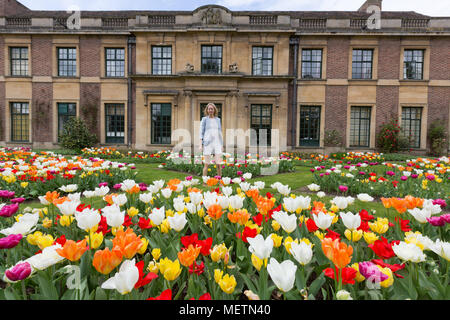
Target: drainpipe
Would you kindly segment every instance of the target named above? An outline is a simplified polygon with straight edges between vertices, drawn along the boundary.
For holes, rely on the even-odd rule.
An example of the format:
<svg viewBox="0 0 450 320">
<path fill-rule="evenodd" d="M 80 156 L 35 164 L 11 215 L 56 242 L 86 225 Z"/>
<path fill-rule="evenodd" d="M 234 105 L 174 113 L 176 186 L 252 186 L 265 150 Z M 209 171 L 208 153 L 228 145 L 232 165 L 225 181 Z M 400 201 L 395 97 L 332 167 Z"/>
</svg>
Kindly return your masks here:
<svg viewBox="0 0 450 320">
<path fill-rule="evenodd" d="M 292 93 L 293 95 L 291 111 L 291 144 L 293 149 L 296 145 L 296 135 L 297 129 L 296 130 L 297 111 L 297 95 L 298 89 L 297 85 L 298 73 L 298 63 L 299 41 L 299 37 L 290 37 L 290 44 L 293 45 L 294 53 L 293 76 L 294 76 Z"/>
<path fill-rule="evenodd" d="M 128 148 L 131 149 L 132 145 L 132 106 L 133 102 L 132 95 L 133 94 L 132 87 L 132 81 L 131 76 L 133 72 L 133 55 L 132 53 L 133 47 L 136 43 L 136 38 L 133 34 L 128 37 L 128 72 L 127 76 L 128 84 L 128 91 L 127 114 L 127 120 L 128 118 L 127 129 L 128 127 L 127 134 L 128 137 L 127 142 Z"/>
</svg>

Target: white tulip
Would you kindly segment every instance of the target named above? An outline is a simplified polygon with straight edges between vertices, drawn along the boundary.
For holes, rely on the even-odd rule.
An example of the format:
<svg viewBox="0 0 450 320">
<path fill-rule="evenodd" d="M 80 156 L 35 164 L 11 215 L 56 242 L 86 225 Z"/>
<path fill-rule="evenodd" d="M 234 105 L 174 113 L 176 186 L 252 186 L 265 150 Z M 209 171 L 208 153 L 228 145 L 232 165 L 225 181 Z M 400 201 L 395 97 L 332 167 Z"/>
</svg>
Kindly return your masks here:
<svg viewBox="0 0 450 320">
<path fill-rule="evenodd" d="M 431 211 L 426 209 L 423 209 L 416 208 L 412 209 L 408 209 L 408 212 L 419 222 L 423 224 L 428 223 L 427 218 L 430 218 L 431 216 Z"/>
<path fill-rule="evenodd" d="M 344 210 L 348 207 L 348 199 L 345 197 L 336 197 L 332 199 L 331 202 L 339 208 L 337 209 Z"/>
<path fill-rule="evenodd" d="M 294 214 L 289 216 L 286 212 L 282 211 L 278 211 L 280 212 L 274 212 L 272 216 L 272 218 L 278 222 L 286 233 L 292 233 L 297 227 L 297 216 Z"/>
<path fill-rule="evenodd" d="M 450 243 L 448 242 L 443 242 L 439 239 L 437 239 L 436 242 L 432 243 L 429 248 L 431 250 L 441 257 L 450 262 Z"/>
<path fill-rule="evenodd" d="M 395 254 L 401 259 L 405 261 L 409 261 L 417 263 L 422 262 L 426 260 L 426 257 L 420 247 L 413 243 L 407 243 L 402 241 L 398 244 L 396 244 L 392 245 L 392 248 Z"/>
<path fill-rule="evenodd" d="M 110 192 L 110 188 L 107 186 L 104 186 L 100 187 L 96 187 L 94 191 L 96 196 L 100 197 L 104 197 L 106 195 Z"/>
<path fill-rule="evenodd" d="M 44 270 L 53 265 L 64 260 L 65 258 L 59 255 L 56 251 L 56 249 L 60 249 L 63 247 L 59 244 L 55 244 L 57 245 L 50 246 L 43 249 L 41 253 L 35 255 L 25 260 L 24 262 L 28 262 L 32 267 L 33 269 L 38 270 Z"/>
<path fill-rule="evenodd" d="M 294 285 L 296 272 L 298 267 L 290 260 L 283 261 L 281 264 L 275 259 L 271 258 L 269 263 L 267 266 L 267 270 L 271 278 L 275 284 L 281 291 L 286 292 L 290 291 Z"/>
<path fill-rule="evenodd" d="M 263 260 L 269 258 L 271 253 L 273 249 L 273 241 L 271 236 L 268 236 L 265 240 L 264 237 L 260 234 L 259 233 L 256 237 L 252 238 L 247 238 L 248 243 L 250 244 L 249 249 L 250 252 L 253 253 L 259 258 Z"/>
<path fill-rule="evenodd" d="M 360 227 L 361 223 L 361 218 L 359 214 L 354 214 L 350 212 L 345 213 L 341 211 L 340 216 L 346 228 L 352 231 L 357 229 Z"/>
<path fill-rule="evenodd" d="M 80 229 L 84 230 L 88 230 L 92 228 L 98 224 L 101 220 L 101 217 L 98 211 L 99 210 L 86 208 L 81 212 L 75 212 L 75 218 L 77 221 L 77 225 Z"/>
<path fill-rule="evenodd" d="M 100 210 L 102 211 L 102 215 L 106 218 L 106 221 L 108 225 L 114 228 L 117 228 L 124 224 L 125 218 L 125 211 L 121 211 L 119 206 L 116 204 L 112 204 L 114 205 L 104 207 L 104 208 Z"/>
<path fill-rule="evenodd" d="M 57 204 L 58 209 L 60 210 L 61 214 L 68 216 L 72 216 L 75 214 L 76 210 L 80 203 L 81 202 L 71 201 L 65 201 L 65 202 L 61 204 Z"/>
<path fill-rule="evenodd" d="M 374 198 L 367 194 L 363 193 L 362 194 L 358 194 L 357 196 L 358 200 L 362 201 L 363 202 L 371 202 L 375 199 Z"/>
<path fill-rule="evenodd" d="M 178 232 L 182 230 L 185 226 L 187 222 L 186 216 L 185 213 L 181 213 L 183 214 L 175 214 L 174 216 L 170 217 L 170 216 L 167 218 L 171 229 L 173 229 Z"/>
<path fill-rule="evenodd" d="M 320 191 L 320 186 L 316 184 L 311 184 L 307 186 L 310 191 L 316 192 Z"/>
<path fill-rule="evenodd" d="M 1 233 L 7 236 L 14 234 L 21 234 L 24 236 L 34 230 L 39 220 L 39 213 L 28 213 L 21 216 L 19 217 L 17 222 L 14 223 L 11 227 L 1 230 L 0 229 L 0 233 Z"/>
<path fill-rule="evenodd" d="M 243 178 L 246 180 L 248 180 L 252 178 L 252 174 L 250 173 L 245 173 L 244 175 L 243 173 Z"/>
<path fill-rule="evenodd" d="M 169 188 L 165 188 L 161 190 L 161 193 L 163 197 L 167 199 L 171 197 L 172 193 L 172 190 Z"/>
<path fill-rule="evenodd" d="M 197 192 L 190 192 L 189 194 L 190 202 L 195 205 L 199 205 L 203 199 L 202 194 L 203 193 Z"/>
<path fill-rule="evenodd" d="M 312 246 L 304 242 L 300 242 L 298 245 L 296 242 L 291 242 L 291 247 L 290 251 L 295 260 L 297 260 L 301 265 L 305 265 L 309 263 L 311 260 L 313 255 Z"/>
<path fill-rule="evenodd" d="M 151 202 L 153 198 L 153 194 L 151 193 L 142 193 L 140 194 L 139 195 L 139 200 L 146 204 L 150 203 Z"/>
<path fill-rule="evenodd" d="M 229 197 L 229 207 L 230 205 L 232 209 L 238 210 L 242 208 L 243 207 L 243 203 L 244 199 L 237 195 L 232 195 L 234 196 Z"/>
<path fill-rule="evenodd" d="M 160 225 L 165 218 L 165 208 L 163 205 L 163 207 L 159 209 L 155 208 L 152 209 L 152 213 L 148 215 L 150 216 L 149 217 L 153 223 L 154 224 L 158 226 Z"/>
<path fill-rule="evenodd" d="M 290 194 L 291 190 L 291 188 L 287 185 L 279 185 L 277 189 L 277 191 L 281 194 L 285 196 L 288 196 Z"/>
<path fill-rule="evenodd" d="M 78 185 L 74 184 L 70 184 L 72 185 L 61 186 L 59 189 L 64 192 L 69 193 L 74 192 L 78 189 Z"/>
<path fill-rule="evenodd" d="M 118 205 L 121 206 L 122 206 L 127 203 L 127 198 L 125 194 L 118 194 L 120 195 L 113 196 L 111 199 L 113 203 Z"/>
<path fill-rule="evenodd" d="M 328 229 L 331 225 L 333 220 L 333 216 L 326 214 L 322 211 L 317 214 L 318 215 L 313 214 L 313 219 L 317 227 L 323 230 L 324 230 Z"/>
<path fill-rule="evenodd" d="M 231 182 L 231 178 L 229 177 L 224 177 L 223 176 L 222 181 L 224 185 L 229 185 Z"/>
<path fill-rule="evenodd" d="M 123 262 L 119 270 L 115 275 L 104 282 L 101 286 L 102 289 L 115 289 L 123 295 L 130 293 L 139 279 L 139 270 L 135 264 L 135 259 L 131 260 L 127 260 Z"/>
</svg>

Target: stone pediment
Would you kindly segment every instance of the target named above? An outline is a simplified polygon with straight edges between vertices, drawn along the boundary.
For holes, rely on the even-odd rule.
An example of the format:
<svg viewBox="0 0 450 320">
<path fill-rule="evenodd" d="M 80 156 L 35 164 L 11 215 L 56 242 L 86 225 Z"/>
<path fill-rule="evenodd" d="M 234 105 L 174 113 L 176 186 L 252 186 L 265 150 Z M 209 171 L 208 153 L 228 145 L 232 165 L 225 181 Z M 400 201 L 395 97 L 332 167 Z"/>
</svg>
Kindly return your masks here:
<svg viewBox="0 0 450 320">
<path fill-rule="evenodd" d="M 193 11 L 193 23 L 197 25 L 208 26 L 217 26 L 230 25 L 232 20 L 232 14 L 230 10 L 222 6 L 218 5 L 205 5 L 207 6 L 202 6 Z"/>
</svg>

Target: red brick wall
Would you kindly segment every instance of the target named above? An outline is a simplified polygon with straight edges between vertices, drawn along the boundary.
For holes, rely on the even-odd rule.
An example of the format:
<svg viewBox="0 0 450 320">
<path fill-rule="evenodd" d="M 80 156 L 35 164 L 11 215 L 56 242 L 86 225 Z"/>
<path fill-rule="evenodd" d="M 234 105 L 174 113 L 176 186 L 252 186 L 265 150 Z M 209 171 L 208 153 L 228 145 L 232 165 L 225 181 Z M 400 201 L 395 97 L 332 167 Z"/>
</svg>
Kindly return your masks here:
<svg viewBox="0 0 450 320">
<path fill-rule="evenodd" d="M 5 138 L 5 88 L 5 84 L 4 82 L 0 82 L 0 141 L 4 140 Z M 4 58 L 5 60 L 4 53 L 4 38 L 0 36 L 0 74 L 2 77 L 5 73 L 4 67 L 5 63 Z"/>
<path fill-rule="evenodd" d="M 430 79 L 435 80 L 450 80 L 450 37 L 436 37 L 431 39 L 430 46 Z"/>
<path fill-rule="evenodd" d="M 0 16 L 10 16 L 22 13 L 26 13 L 29 9 L 16 0 L 0 0 Z"/>
<path fill-rule="evenodd" d="M 52 49 L 52 37 L 45 35 L 33 35 L 32 38 L 31 48 L 32 74 L 34 76 L 52 76 L 52 58 L 53 54 Z"/>
<path fill-rule="evenodd" d="M 334 37 L 328 39 L 327 50 L 327 79 L 348 79 L 348 75 L 349 51 L 350 42 L 348 37 Z"/>
<path fill-rule="evenodd" d="M 346 137 L 347 115 L 348 88 L 347 86 L 326 86 L 326 98 L 325 121 L 325 131 L 337 130 L 341 134 L 343 146 L 345 146 Z"/>
<path fill-rule="evenodd" d="M 377 105 L 376 114 L 376 122 L 375 120 L 376 128 L 376 132 L 378 133 L 380 127 L 383 123 L 387 123 L 392 119 L 398 119 L 399 90 L 399 86 L 377 86 L 377 94 L 376 107 Z"/>
<path fill-rule="evenodd" d="M 53 125 L 57 125 L 53 123 L 52 113 L 53 88 L 52 83 L 32 83 L 32 106 L 31 110 L 32 114 L 32 142 L 52 142 Z"/>
<path fill-rule="evenodd" d="M 400 62 L 401 48 L 400 38 L 380 38 L 379 43 L 378 79 L 399 79 Z"/>
<path fill-rule="evenodd" d="M 101 77 L 101 71 L 100 62 L 101 57 L 100 53 L 101 47 L 101 38 L 98 36 L 80 36 L 80 76 L 89 77 Z"/>
</svg>

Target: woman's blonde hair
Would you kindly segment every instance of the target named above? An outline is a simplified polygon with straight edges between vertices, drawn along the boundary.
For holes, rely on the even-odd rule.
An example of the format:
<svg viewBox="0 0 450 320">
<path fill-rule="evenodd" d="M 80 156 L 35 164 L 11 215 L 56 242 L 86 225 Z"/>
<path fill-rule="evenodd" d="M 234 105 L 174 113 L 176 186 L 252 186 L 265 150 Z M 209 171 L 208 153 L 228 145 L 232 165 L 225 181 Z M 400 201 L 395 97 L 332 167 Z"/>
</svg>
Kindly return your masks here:
<svg viewBox="0 0 450 320">
<path fill-rule="evenodd" d="M 214 103 L 208 103 L 206 107 L 204 109 L 204 116 L 208 117 L 209 116 L 208 111 L 209 106 L 212 106 L 214 109 L 214 117 L 218 117 L 218 109 Z"/>
</svg>

